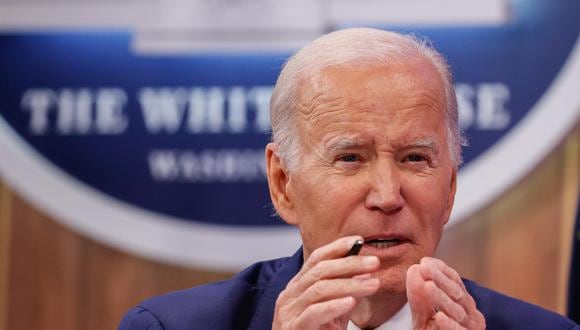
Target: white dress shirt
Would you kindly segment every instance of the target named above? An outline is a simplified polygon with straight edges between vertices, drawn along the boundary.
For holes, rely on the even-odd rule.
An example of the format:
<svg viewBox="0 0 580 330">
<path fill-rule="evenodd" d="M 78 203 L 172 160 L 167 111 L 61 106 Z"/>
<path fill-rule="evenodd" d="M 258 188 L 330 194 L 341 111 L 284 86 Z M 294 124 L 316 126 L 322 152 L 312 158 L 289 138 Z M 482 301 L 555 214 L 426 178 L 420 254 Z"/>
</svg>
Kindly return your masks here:
<svg viewBox="0 0 580 330">
<path fill-rule="evenodd" d="M 407 302 L 397 313 L 384 323 L 379 326 L 375 330 L 412 330 L 412 318 L 409 304 Z M 356 326 L 350 319 L 346 330 L 362 330 Z"/>
</svg>

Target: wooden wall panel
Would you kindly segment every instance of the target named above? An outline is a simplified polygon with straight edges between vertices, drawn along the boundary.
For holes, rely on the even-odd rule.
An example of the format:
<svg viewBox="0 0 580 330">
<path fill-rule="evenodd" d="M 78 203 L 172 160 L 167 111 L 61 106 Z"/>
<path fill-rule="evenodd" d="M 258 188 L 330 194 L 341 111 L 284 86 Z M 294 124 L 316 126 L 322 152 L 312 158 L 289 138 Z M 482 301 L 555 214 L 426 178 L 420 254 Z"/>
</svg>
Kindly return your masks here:
<svg viewBox="0 0 580 330">
<path fill-rule="evenodd" d="M 578 129 L 564 143 L 522 181 L 500 196 L 489 206 L 446 233 L 440 245 L 438 255 L 459 271 L 464 276 L 499 291 L 542 306 L 561 313 L 565 313 L 566 288 L 572 239 L 574 211 L 578 197 L 579 174 L 580 168 L 578 164 L 580 135 Z M 506 160 L 506 166 L 513 160 Z"/>
<path fill-rule="evenodd" d="M 82 319 L 79 329 L 114 329 L 121 318 L 123 313 L 145 298 L 194 285 L 225 279 L 233 275 L 228 273 L 215 273 L 192 268 L 186 268 L 164 265 L 128 255 L 111 249 L 91 241 L 86 241 L 84 246 L 85 264 L 84 281 L 80 290 L 84 299 L 81 313 L 86 316 Z"/>
<path fill-rule="evenodd" d="M 7 318 L 7 329 L 87 329 L 115 329 L 124 312 L 145 298 L 165 292 L 227 278 L 232 275 L 160 264 L 117 251 L 78 235 L 43 214 L 17 196 L 5 191 L 9 196 L 11 237 L 9 262 Z"/>
<path fill-rule="evenodd" d="M 11 240 L 10 237 L 11 230 L 10 225 L 11 224 L 10 217 L 10 195 L 7 187 L 0 181 L 0 330 L 4 330 L 7 329 L 8 307 L 8 290 L 9 256 Z"/>
<path fill-rule="evenodd" d="M 9 258 L 9 282 L 8 329 L 48 329 L 52 327 L 60 326 L 64 329 L 72 329 L 77 328 L 79 314 L 76 313 L 78 288 L 80 279 L 80 237 L 73 235 L 67 235 L 66 231 L 52 222 L 17 198 L 11 198 L 11 242 Z"/>
<path fill-rule="evenodd" d="M 218 273 L 199 269 L 173 266 L 133 256 L 85 238 L 63 226 L 32 206 L 7 187 L 0 185 L 0 330 L 11 329 L 114 329 L 125 311 L 146 297 L 181 288 L 226 278 L 232 274 Z M 571 220 L 577 197 L 578 185 L 580 129 L 521 182 L 501 196 L 493 203 L 470 218 L 449 230 L 442 241 L 438 255 L 466 276 L 492 288 L 530 301 L 559 312 L 564 312 L 564 298 L 571 234 Z M 507 166 L 518 159 L 505 160 Z"/>
</svg>

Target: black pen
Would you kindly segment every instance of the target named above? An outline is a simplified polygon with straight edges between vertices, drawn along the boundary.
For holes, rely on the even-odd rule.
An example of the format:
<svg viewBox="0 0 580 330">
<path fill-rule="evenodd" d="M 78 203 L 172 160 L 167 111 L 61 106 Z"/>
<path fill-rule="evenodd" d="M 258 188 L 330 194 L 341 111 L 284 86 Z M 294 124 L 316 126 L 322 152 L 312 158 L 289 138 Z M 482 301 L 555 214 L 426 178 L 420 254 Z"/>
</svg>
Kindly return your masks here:
<svg viewBox="0 0 580 330">
<path fill-rule="evenodd" d="M 364 241 L 359 239 L 359 240 L 356 241 L 346 255 L 347 257 L 349 256 L 358 255 L 362 248 Z"/>
</svg>

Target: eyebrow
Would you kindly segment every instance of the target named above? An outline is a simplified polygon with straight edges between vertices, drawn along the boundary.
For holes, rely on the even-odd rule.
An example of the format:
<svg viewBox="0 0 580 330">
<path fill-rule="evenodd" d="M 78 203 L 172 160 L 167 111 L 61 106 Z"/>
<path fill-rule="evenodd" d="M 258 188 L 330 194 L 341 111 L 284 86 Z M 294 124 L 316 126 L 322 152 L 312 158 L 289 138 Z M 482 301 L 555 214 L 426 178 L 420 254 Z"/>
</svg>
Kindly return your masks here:
<svg viewBox="0 0 580 330">
<path fill-rule="evenodd" d="M 327 150 L 344 150 L 361 147 L 361 146 L 365 144 L 361 139 L 357 138 L 342 138 L 339 140 L 331 143 L 327 146 Z"/>
<path fill-rule="evenodd" d="M 428 137 L 424 138 L 421 138 L 410 142 L 405 144 L 404 147 L 409 149 L 414 148 L 424 148 L 429 149 L 435 153 L 439 153 L 439 146 L 436 140 L 432 138 Z"/>
<path fill-rule="evenodd" d="M 428 149 L 437 154 L 439 153 L 439 146 L 437 142 L 434 138 L 428 137 L 424 137 L 426 138 L 421 138 L 400 144 L 398 148 L 407 149 L 417 148 Z M 364 139 L 356 138 L 349 138 L 345 137 L 331 143 L 327 146 L 327 150 L 332 151 L 339 150 L 346 150 L 350 149 L 359 148 L 363 146 L 368 143 Z"/>
</svg>

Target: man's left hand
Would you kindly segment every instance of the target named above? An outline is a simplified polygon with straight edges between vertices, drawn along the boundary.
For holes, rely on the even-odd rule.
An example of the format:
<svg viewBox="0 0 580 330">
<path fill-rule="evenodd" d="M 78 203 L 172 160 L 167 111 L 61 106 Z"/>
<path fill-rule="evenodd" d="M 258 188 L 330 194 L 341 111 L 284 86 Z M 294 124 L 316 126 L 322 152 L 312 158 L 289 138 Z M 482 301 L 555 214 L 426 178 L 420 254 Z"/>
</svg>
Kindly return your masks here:
<svg viewBox="0 0 580 330">
<path fill-rule="evenodd" d="M 422 329 L 485 329 L 485 319 L 477 308 L 474 300 L 467 291 L 460 277 L 455 270 L 446 265 L 443 261 L 434 258 L 424 257 L 419 264 L 413 265 L 408 269 L 406 283 L 407 296 L 411 309 L 413 321 L 414 330 Z"/>
</svg>

